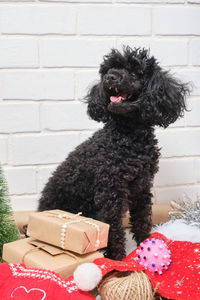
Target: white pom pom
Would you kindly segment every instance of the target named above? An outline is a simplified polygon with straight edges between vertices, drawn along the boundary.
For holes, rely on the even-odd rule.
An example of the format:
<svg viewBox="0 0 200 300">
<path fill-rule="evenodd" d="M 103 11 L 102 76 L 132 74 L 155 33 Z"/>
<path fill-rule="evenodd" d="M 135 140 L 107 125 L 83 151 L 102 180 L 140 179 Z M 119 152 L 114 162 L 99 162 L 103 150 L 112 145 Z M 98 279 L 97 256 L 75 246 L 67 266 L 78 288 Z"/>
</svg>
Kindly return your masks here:
<svg viewBox="0 0 200 300">
<path fill-rule="evenodd" d="M 100 269 L 96 264 L 92 263 L 85 263 L 79 266 L 78 266 L 74 273 L 74 280 L 79 289 L 85 291 L 89 291 L 94 289 L 102 279 L 102 274 Z"/>
</svg>

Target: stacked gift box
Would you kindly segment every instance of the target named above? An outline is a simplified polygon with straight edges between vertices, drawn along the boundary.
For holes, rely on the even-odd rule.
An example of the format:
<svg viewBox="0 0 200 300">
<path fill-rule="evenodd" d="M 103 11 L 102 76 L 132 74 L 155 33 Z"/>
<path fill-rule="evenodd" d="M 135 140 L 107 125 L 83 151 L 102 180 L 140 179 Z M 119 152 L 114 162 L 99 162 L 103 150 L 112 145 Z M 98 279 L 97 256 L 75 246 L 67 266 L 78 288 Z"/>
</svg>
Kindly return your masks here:
<svg viewBox="0 0 200 300">
<path fill-rule="evenodd" d="M 99 221 L 81 216 L 80 214 L 73 214 L 59 210 L 50 210 L 52 211 L 37 212 L 30 214 L 27 232 L 29 237 L 3 245 L 3 260 L 6 262 L 18 264 L 19 263 L 24 263 L 27 267 L 45 269 L 56 272 L 64 279 L 73 274 L 74 271 L 78 265 L 87 262 L 92 262 L 94 259 L 104 257 L 98 250 L 107 246 L 109 225 Z"/>
</svg>

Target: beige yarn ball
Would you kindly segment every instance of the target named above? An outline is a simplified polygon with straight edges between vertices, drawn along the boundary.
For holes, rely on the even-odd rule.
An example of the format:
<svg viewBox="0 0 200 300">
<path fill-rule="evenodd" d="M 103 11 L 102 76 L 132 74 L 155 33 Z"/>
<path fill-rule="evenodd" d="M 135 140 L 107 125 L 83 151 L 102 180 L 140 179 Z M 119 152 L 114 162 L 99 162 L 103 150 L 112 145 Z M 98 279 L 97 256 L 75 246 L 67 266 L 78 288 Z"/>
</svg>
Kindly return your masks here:
<svg viewBox="0 0 200 300">
<path fill-rule="evenodd" d="M 114 272 L 108 275 L 101 283 L 99 287 L 99 291 L 102 300 L 154 300 L 154 292 L 150 281 L 148 277 L 145 273 L 141 271 L 142 272 Z"/>
</svg>

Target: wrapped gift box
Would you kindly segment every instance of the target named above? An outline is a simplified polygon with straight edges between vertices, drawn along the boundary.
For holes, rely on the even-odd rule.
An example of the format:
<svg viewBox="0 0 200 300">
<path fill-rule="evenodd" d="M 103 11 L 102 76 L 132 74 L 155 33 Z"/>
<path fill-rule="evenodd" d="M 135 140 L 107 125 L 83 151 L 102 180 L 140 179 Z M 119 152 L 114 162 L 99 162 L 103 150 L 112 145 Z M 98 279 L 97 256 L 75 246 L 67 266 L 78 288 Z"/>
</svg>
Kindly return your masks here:
<svg viewBox="0 0 200 300">
<path fill-rule="evenodd" d="M 50 211 L 38 212 L 31 214 L 29 218 L 28 229 L 27 234 L 29 236 L 45 242 L 62 248 L 63 249 L 72 251 L 80 254 L 84 254 L 92 252 L 107 246 L 108 234 L 109 229 L 109 225 L 99 221 L 70 213 L 59 210 L 52 210 Z"/>
<path fill-rule="evenodd" d="M 17 264 L 20 263 L 24 263 L 27 267 L 32 268 L 36 268 L 49 270 L 57 273 L 64 279 L 73 274 L 74 271 L 78 265 L 87 262 L 91 262 L 95 259 L 104 257 L 102 256 L 104 255 L 98 252 L 94 252 L 87 254 L 81 255 L 64 250 L 31 238 L 24 239 L 5 244 L 4 243 L 3 250 L 3 259 L 5 262 Z"/>
</svg>

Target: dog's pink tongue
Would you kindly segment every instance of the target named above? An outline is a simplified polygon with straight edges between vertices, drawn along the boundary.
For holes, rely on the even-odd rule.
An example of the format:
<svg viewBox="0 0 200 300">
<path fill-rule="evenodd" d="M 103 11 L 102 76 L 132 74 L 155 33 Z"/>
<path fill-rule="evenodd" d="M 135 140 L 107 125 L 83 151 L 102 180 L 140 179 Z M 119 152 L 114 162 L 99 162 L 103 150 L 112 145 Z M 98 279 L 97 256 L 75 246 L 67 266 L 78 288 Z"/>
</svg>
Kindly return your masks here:
<svg viewBox="0 0 200 300">
<path fill-rule="evenodd" d="M 126 99 L 126 94 L 122 94 L 124 95 L 115 96 L 111 96 L 110 98 L 111 102 L 118 103 L 116 102 L 122 101 Z"/>
</svg>

